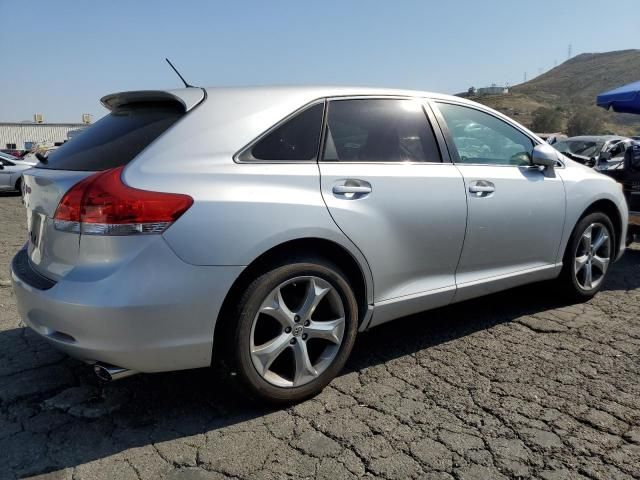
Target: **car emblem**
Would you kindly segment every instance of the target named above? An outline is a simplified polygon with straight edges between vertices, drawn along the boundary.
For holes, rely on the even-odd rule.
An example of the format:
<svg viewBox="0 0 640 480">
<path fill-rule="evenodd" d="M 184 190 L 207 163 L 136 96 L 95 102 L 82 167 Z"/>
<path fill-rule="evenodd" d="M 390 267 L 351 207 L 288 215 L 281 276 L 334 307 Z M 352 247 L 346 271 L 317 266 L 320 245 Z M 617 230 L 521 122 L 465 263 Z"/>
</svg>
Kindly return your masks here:
<svg viewBox="0 0 640 480">
<path fill-rule="evenodd" d="M 292 332 L 294 336 L 298 336 L 302 333 L 303 329 L 303 327 L 302 325 L 298 325 L 293 328 Z"/>
</svg>

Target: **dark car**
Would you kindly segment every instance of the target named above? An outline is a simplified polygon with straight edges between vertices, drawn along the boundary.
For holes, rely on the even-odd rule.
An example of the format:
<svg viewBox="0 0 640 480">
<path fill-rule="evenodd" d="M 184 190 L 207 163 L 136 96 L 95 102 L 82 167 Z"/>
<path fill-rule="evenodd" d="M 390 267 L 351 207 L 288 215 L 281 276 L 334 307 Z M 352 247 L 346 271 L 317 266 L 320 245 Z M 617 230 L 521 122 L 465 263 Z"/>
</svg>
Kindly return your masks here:
<svg viewBox="0 0 640 480">
<path fill-rule="evenodd" d="M 626 141 L 630 138 L 620 136 L 610 135 L 602 135 L 600 136 L 577 136 L 568 138 L 554 143 L 553 147 L 571 159 L 592 167 L 596 165 L 603 155 L 609 158 L 613 158 L 621 154 L 624 155 L 624 148 L 620 151 L 616 151 L 616 146 L 620 147 L 620 142 Z"/>
<path fill-rule="evenodd" d="M 629 227 L 628 232 L 630 236 L 629 240 L 640 240 L 640 141 L 628 139 L 617 143 L 601 155 L 599 161 L 594 168 L 600 172 L 613 178 L 622 184 L 623 190 L 629 209 Z"/>
<path fill-rule="evenodd" d="M 1 149 L 0 152 L 8 154 L 19 159 L 20 158 L 24 156 L 24 155 L 27 151 L 26 150 L 10 149 Z"/>
</svg>

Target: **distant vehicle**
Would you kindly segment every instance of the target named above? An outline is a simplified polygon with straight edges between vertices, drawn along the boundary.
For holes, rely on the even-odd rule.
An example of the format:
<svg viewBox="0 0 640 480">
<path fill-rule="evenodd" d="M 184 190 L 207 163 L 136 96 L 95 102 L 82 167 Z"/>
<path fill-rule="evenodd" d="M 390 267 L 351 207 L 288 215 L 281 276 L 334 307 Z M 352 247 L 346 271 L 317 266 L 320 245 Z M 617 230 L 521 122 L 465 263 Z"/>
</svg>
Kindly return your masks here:
<svg viewBox="0 0 640 480">
<path fill-rule="evenodd" d="M 28 153 L 24 155 L 23 159 L 26 161 L 34 163 L 34 164 L 40 162 L 36 155 L 39 154 L 46 159 L 53 151 L 60 147 L 56 146 L 52 147 L 48 147 L 45 149 L 41 148 Z"/>
<path fill-rule="evenodd" d="M 36 165 L 37 161 L 35 162 L 26 161 L 0 151 L 0 191 L 21 191 L 22 181 L 22 176 L 25 171 Z"/>
<path fill-rule="evenodd" d="M 633 136 L 631 137 L 630 138 L 636 141 L 640 141 L 640 136 Z"/>
<path fill-rule="evenodd" d="M 604 174 L 613 178 L 621 184 L 629 209 L 629 217 L 628 242 L 635 240 L 640 240 L 640 140 L 635 140 L 631 138 L 617 143 L 609 149 L 601 154 L 597 164 L 594 168 Z"/>
<path fill-rule="evenodd" d="M 594 167 L 600 159 L 603 153 L 608 153 L 610 158 L 614 157 L 616 144 L 629 139 L 628 137 L 609 135 L 602 135 L 600 136 L 579 136 L 571 137 L 553 144 L 554 148 L 566 156 L 587 166 Z M 625 151 L 622 151 L 623 156 Z"/>
<path fill-rule="evenodd" d="M 552 145 L 562 140 L 566 140 L 568 136 L 561 133 L 538 133 L 537 135 L 544 140 L 549 144 Z"/>
<path fill-rule="evenodd" d="M 24 156 L 27 152 L 27 150 L 9 149 L 2 149 L 1 151 L 0 149 L 0 153 L 5 153 L 17 158 L 20 158 Z"/>
</svg>

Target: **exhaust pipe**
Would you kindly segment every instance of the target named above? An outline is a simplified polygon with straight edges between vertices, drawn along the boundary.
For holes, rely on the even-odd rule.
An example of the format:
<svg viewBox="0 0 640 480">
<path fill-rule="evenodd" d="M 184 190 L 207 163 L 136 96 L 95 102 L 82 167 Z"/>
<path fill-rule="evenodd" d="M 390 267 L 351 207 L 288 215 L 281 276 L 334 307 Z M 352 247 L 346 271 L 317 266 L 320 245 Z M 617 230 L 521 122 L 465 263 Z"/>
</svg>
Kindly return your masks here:
<svg viewBox="0 0 640 480">
<path fill-rule="evenodd" d="M 139 372 L 107 364 L 97 363 L 93 367 L 96 375 L 99 379 L 105 382 L 109 382 L 117 380 L 128 377 L 134 375 Z"/>
</svg>

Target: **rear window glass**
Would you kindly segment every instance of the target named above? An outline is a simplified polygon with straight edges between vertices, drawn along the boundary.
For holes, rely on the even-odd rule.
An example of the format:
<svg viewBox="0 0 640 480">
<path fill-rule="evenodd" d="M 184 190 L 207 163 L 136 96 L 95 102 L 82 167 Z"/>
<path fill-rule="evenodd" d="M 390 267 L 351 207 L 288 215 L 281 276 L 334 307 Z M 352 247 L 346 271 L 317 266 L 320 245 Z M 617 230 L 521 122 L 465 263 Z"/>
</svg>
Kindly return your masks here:
<svg viewBox="0 0 640 480">
<path fill-rule="evenodd" d="M 46 164 L 39 163 L 37 168 L 80 171 L 100 171 L 122 166 L 128 164 L 135 156 L 176 122 L 185 113 L 183 107 L 176 103 L 165 102 L 158 104 L 129 104 L 115 110 L 51 153 Z"/>
<path fill-rule="evenodd" d="M 254 160 L 283 161 L 302 161 L 315 159 L 318 151 L 324 106 L 323 102 L 308 108 L 282 124 L 255 144 L 251 150 L 240 156 L 241 161 Z"/>
</svg>

